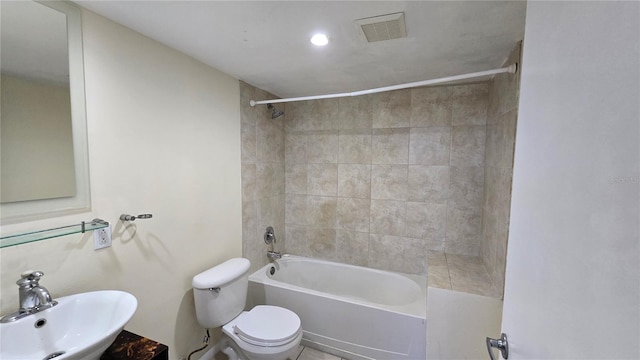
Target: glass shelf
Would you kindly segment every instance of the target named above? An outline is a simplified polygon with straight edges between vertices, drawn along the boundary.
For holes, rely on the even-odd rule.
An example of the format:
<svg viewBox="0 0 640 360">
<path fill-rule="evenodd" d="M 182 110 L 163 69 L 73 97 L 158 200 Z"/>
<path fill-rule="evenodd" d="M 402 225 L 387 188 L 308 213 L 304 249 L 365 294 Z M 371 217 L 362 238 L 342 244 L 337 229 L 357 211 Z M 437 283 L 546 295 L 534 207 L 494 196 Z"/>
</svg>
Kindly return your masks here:
<svg viewBox="0 0 640 360">
<path fill-rule="evenodd" d="M 89 222 L 83 222 L 79 224 L 31 232 L 0 237 L 0 248 L 8 247 L 21 244 L 52 238 L 78 233 L 82 233 L 103 228 L 108 227 L 109 223 L 100 219 L 95 219 Z"/>
</svg>

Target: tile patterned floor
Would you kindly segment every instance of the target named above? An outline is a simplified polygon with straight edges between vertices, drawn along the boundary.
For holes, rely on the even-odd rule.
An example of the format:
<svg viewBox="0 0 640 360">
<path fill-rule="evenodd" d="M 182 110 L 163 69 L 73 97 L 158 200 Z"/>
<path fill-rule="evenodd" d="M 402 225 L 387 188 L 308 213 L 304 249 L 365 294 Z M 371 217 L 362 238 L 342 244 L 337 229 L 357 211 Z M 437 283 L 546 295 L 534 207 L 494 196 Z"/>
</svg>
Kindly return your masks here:
<svg viewBox="0 0 640 360">
<path fill-rule="evenodd" d="M 500 290 L 496 289 L 492 282 L 490 277 L 479 257 L 461 255 L 447 254 L 440 252 L 429 252 L 428 257 L 428 283 L 430 287 L 445 289 L 490 297 L 500 299 L 502 295 Z"/>
<path fill-rule="evenodd" d="M 339 357 L 329 354 L 320 351 L 309 347 L 299 346 L 295 358 L 287 360 L 348 360 L 346 359 L 342 359 Z M 215 356 L 215 360 L 228 360 L 228 357 L 224 354 L 220 352 Z"/>
<path fill-rule="evenodd" d="M 322 352 L 318 350 L 312 348 L 300 346 L 299 348 L 300 352 L 298 356 L 295 360 L 346 360 L 336 356 Z"/>
</svg>

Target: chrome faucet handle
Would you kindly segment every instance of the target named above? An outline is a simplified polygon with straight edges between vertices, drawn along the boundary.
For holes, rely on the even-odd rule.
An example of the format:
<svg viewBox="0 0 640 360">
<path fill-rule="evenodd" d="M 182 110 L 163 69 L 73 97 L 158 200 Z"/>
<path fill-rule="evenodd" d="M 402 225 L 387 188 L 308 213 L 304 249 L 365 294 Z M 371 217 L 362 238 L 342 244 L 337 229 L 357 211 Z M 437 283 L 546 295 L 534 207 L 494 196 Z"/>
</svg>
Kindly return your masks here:
<svg viewBox="0 0 640 360">
<path fill-rule="evenodd" d="M 41 271 L 28 270 L 22 273 L 21 274 L 21 279 L 19 279 L 16 283 L 17 285 L 21 285 L 30 284 L 35 282 L 37 284 L 41 278 L 42 277 L 44 276 L 44 273 Z"/>
<path fill-rule="evenodd" d="M 30 280 L 37 279 L 41 278 L 45 274 L 41 271 L 28 270 L 21 273 L 21 278 L 29 278 Z"/>
<path fill-rule="evenodd" d="M 268 226 L 265 231 L 264 236 L 264 242 L 268 245 L 276 242 L 276 238 L 275 234 L 274 229 L 272 226 Z"/>
</svg>

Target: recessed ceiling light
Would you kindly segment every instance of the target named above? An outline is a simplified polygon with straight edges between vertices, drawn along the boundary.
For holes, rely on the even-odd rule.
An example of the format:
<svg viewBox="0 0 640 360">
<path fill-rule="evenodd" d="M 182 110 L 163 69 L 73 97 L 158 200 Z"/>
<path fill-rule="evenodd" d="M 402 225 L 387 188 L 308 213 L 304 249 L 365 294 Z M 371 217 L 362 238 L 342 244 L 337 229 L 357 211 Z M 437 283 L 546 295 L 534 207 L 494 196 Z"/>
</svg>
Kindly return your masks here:
<svg viewBox="0 0 640 360">
<path fill-rule="evenodd" d="M 317 46 L 323 46 L 327 45 L 329 41 L 327 36 L 325 34 L 319 33 L 314 35 L 313 35 L 310 40 L 312 44 L 316 45 Z"/>
</svg>

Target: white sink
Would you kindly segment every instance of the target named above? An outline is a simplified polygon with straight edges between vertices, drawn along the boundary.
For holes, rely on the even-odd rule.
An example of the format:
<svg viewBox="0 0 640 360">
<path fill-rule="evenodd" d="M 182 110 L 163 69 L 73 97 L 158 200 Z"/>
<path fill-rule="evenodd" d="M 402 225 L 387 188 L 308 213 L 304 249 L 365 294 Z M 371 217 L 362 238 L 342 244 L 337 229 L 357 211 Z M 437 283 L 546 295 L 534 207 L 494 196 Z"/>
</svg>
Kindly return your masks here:
<svg viewBox="0 0 640 360">
<path fill-rule="evenodd" d="M 56 299 L 59 304 L 51 308 L 25 317 L 13 322 L 0 324 L 0 360 L 12 360 L 77 359 L 90 360 L 99 359 L 100 355 L 110 346 L 136 311 L 137 301 L 133 295 L 120 291 L 97 291 L 68 296 Z"/>
</svg>

